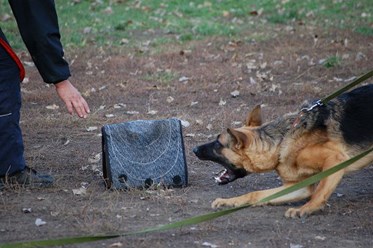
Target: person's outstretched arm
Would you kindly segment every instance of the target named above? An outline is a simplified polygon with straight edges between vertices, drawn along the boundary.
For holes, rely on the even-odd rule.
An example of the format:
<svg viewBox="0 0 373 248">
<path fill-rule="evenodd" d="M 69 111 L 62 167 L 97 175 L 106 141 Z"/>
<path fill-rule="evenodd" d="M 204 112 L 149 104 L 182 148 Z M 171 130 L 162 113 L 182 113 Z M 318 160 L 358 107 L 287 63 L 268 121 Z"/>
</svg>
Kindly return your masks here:
<svg viewBox="0 0 373 248">
<path fill-rule="evenodd" d="M 17 22 L 22 38 L 41 76 L 46 83 L 54 84 L 59 97 L 63 100 L 70 114 L 75 112 L 81 117 L 85 118 L 90 111 L 87 103 L 76 88 L 69 82 L 70 73 L 69 66 L 64 57 L 64 53 L 60 38 L 60 34 L 57 15 L 54 0 L 9 0 L 10 5 Z"/>
</svg>

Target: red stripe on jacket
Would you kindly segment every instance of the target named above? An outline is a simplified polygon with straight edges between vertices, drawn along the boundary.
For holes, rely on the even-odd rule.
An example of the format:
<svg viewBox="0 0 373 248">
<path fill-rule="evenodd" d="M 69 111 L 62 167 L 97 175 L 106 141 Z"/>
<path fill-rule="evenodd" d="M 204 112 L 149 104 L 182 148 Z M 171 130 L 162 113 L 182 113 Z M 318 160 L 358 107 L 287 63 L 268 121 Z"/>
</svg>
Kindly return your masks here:
<svg viewBox="0 0 373 248">
<path fill-rule="evenodd" d="M 20 72 L 20 78 L 21 82 L 22 82 L 25 76 L 25 71 L 24 67 L 22 63 L 16 54 L 12 49 L 8 43 L 4 40 L 1 37 L 0 40 L 0 44 L 7 52 L 13 60 L 14 60 L 18 67 Z"/>
</svg>

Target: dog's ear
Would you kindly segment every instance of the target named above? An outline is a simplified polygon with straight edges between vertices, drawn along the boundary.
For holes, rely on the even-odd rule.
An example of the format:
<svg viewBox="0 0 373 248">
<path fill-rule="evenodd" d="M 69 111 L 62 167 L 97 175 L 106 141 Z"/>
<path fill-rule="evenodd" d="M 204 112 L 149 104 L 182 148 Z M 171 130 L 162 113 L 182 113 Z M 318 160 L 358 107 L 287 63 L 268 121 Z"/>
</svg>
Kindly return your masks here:
<svg viewBox="0 0 373 248">
<path fill-rule="evenodd" d="M 230 135 L 232 139 L 231 139 L 234 146 L 237 150 L 242 149 L 245 145 L 247 141 L 247 136 L 243 133 L 234 129 L 228 128 L 227 131 L 229 135 Z"/>
<path fill-rule="evenodd" d="M 261 105 L 256 105 L 253 110 L 249 113 L 245 122 L 245 126 L 256 127 L 256 126 L 260 126 L 262 123 L 261 109 Z"/>
</svg>

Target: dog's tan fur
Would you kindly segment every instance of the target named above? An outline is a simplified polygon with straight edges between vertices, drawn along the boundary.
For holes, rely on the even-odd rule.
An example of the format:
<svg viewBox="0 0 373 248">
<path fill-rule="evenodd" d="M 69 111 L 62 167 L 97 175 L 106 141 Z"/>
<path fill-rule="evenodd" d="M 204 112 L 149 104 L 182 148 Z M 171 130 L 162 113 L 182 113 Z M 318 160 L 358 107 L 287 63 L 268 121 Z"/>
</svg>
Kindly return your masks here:
<svg viewBox="0 0 373 248">
<path fill-rule="evenodd" d="M 353 146 L 346 144 L 340 133 L 338 120 L 334 117 L 329 119 L 326 129 L 293 128 L 299 113 L 289 114 L 273 122 L 262 124 L 261 110 L 259 105 L 249 114 L 244 127 L 234 129 L 229 129 L 217 138 L 222 145 L 221 155 L 228 160 L 238 168 L 242 168 L 251 173 L 265 172 L 273 170 L 277 171 L 283 182 L 283 186 L 267 190 L 257 191 L 227 199 L 217 198 L 212 204 L 213 208 L 224 206 L 238 206 L 246 204 L 253 204 L 264 198 L 299 182 L 308 177 L 332 167 L 348 159 L 362 151 L 361 147 Z M 373 162 L 373 153 L 369 155 L 350 166 L 322 180 L 316 185 L 310 186 L 271 201 L 271 205 L 311 198 L 306 204 L 298 208 L 291 208 L 286 211 L 285 216 L 292 217 L 308 215 L 322 208 L 339 183 L 345 173 L 359 169 Z M 307 121 L 312 122 L 312 117 Z"/>
</svg>

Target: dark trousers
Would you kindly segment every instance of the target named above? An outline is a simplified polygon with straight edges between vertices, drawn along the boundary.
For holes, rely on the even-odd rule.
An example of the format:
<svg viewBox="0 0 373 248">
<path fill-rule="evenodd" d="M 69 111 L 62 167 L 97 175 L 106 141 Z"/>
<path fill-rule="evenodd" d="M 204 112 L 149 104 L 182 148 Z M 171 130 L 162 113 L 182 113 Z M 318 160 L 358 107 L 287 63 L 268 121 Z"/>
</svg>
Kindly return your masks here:
<svg viewBox="0 0 373 248">
<path fill-rule="evenodd" d="M 21 130 L 19 125 L 21 104 L 20 81 L 19 69 L 14 61 L 4 49 L 1 45 L 0 48 L 0 176 L 10 175 L 25 168 L 24 149 Z"/>
</svg>

